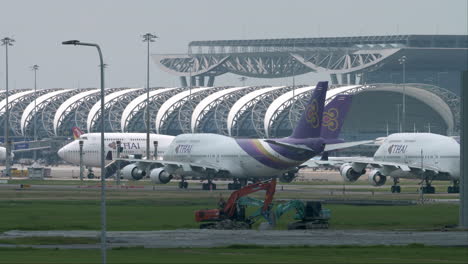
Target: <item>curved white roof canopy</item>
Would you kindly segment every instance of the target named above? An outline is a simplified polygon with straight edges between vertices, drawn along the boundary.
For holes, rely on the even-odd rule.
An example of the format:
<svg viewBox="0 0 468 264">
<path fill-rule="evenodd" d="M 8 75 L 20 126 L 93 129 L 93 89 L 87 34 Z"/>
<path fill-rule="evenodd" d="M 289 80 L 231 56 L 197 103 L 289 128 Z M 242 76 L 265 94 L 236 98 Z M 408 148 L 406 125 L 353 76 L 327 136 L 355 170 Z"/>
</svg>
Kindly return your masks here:
<svg viewBox="0 0 468 264">
<path fill-rule="evenodd" d="M 237 113 L 241 110 L 244 105 L 258 96 L 284 87 L 285 86 L 281 86 L 277 87 L 270 87 L 264 88 L 250 92 L 239 99 L 239 100 L 234 103 L 229 112 L 227 120 L 227 128 L 230 136 L 231 134 L 232 124 Z"/>
<path fill-rule="evenodd" d="M 21 92 L 8 96 L 9 101 L 9 105 L 10 104 L 14 103 L 15 99 L 16 101 L 17 99 L 30 94 L 35 92 L 33 91 L 24 91 L 26 92 Z M 0 112 L 1 110 L 3 114 L 4 113 L 3 109 L 5 108 L 6 104 L 6 99 L 3 99 L 0 103 Z"/>
<path fill-rule="evenodd" d="M 167 101 L 162 104 L 157 114 L 155 122 L 156 128 L 157 133 L 160 133 L 159 128 L 163 118 L 164 117 L 166 116 L 166 112 L 170 110 L 171 106 L 172 106 L 179 101 L 184 99 L 186 97 L 191 95 L 189 94 L 193 94 L 206 90 L 214 88 L 212 87 L 204 87 L 200 88 L 196 88 L 189 90 L 184 91 L 177 94 L 168 99 Z"/>
<path fill-rule="evenodd" d="M 134 110 L 137 106 L 146 100 L 147 96 L 147 94 L 146 93 L 137 97 L 129 103 L 122 113 L 121 122 L 121 131 L 124 131 L 128 124 L 128 120 L 127 120 L 129 116 Z M 171 90 L 176 89 L 177 88 L 164 88 L 162 89 L 155 90 L 149 92 L 150 102 L 152 97 L 157 95 Z"/>
<path fill-rule="evenodd" d="M 293 91 L 289 91 L 275 99 L 270 105 L 267 110 L 265 115 L 264 122 L 264 128 L 266 132 L 266 136 L 269 137 L 269 128 L 271 124 L 271 120 L 273 116 L 280 107 L 289 100 L 293 98 Z M 326 100 L 326 105 L 333 98 L 337 95 L 343 92 L 360 86 L 358 85 L 351 86 L 347 86 L 335 88 L 327 91 Z M 310 87 L 305 87 L 297 89 L 294 92 L 295 95 L 297 95 L 314 90 L 316 86 L 308 86 Z"/>
<path fill-rule="evenodd" d="M 453 114 L 450 108 L 444 100 L 435 94 L 429 91 L 416 87 L 407 84 L 405 87 L 405 94 L 416 99 L 425 103 L 437 113 L 440 115 L 445 122 L 447 126 L 448 131 L 453 131 L 454 125 L 454 119 Z M 387 86 L 379 86 L 373 89 L 365 90 L 362 92 L 385 91 L 403 93 L 403 86 L 390 84 Z"/>
<path fill-rule="evenodd" d="M 191 129 L 192 133 L 194 132 L 197 125 L 197 121 L 200 115 L 211 103 L 225 95 L 241 90 L 247 88 L 249 88 L 249 86 L 244 86 L 246 87 L 237 87 L 225 89 L 214 93 L 208 96 L 198 103 L 194 110 L 193 111 L 191 121 Z"/>
<path fill-rule="evenodd" d="M 91 131 L 91 127 L 93 122 L 93 120 L 99 112 L 101 104 L 101 100 L 98 100 L 93 106 L 90 110 L 87 117 L 87 131 Z M 104 103 L 106 104 L 114 99 L 131 92 L 136 91 L 143 88 L 129 88 L 131 89 L 126 89 L 114 92 L 106 95 L 104 99 Z"/>
<path fill-rule="evenodd" d="M 51 92 L 43 95 L 35 99 L 36 102 L 32 101 L 25 109 L 23 112 L 21 119 L 21 132 L 23 136 L 24 134 L 24 129 L 27 124 L 26 123 L 29 116 L 34 110 L 34 106 L 36 105 L 37 106 L 55 96 L 64 93 L 71 91 L 70 89 L 66 89 L 64 90 L 60 90 Z"/>
<path fill-rule="evenodd" d="M 100 91 L 100 89 L 95 89 L 93 90 L 89 90 L 75 95 L 66 100 L 65 102 L 60 105 L 55 114 L 53 126 L 54 126 L 54 132 L 56 136 L 57 134 L 57 128 L 61 125 L 57 122 L 59 122 L 61 117 L 68 108 L 74 103 L 86 97 L 87 96 Z"/>
<path fill-rule="evenodd" d="M 271 120 L 271 119 L 279 107 L 281 107 L 284 103 L 293 98 L 293 97 L 301 94 L 315 89 L 315 86 L 308 86 L 310 87 L 306 87 L 295 89 L 295 91 L 290 91 L 280 96 L 273 101 L 268 108 L 265 114 L 264 123 L 264 129 L 266 133 L 266 137 L 270 137 L 269 134 L 269 128 Z"/>
</svg>

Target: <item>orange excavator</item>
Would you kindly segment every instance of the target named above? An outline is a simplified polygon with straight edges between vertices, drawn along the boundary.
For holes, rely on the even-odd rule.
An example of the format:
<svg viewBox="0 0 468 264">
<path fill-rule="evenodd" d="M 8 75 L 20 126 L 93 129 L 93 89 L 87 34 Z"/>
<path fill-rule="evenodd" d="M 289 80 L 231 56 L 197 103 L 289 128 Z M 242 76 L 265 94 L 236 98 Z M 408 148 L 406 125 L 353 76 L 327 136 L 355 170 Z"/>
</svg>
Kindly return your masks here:
<svg viewBox="0 0 468 264">
<path fill-rule="evenodd" d="M 219 229 L 240 229 L 251 228 L 252 225 L 259 216 L 263 216 L 272 226 L 274 223 L 275 217 L 271 215 L 272 200 L 275 193 L 276 183 L 276 179 L 272 179 L 272 180 L 250 184 L 232 193 L 227 202 L 220 199 L 219 208 L 215 209 L 211 209 L 199 210 L 195 212 L 195 218 L 197 222 L 206 222 L 200 225 L 200 228 Z M 246 196 L 261 190 L 265 190 L 266 192 L 261 211 L 257 212 L 246 218 L 245 211 L 246 206 L 251 204 L 249 199 L 242 199 Z"/>
</svg>

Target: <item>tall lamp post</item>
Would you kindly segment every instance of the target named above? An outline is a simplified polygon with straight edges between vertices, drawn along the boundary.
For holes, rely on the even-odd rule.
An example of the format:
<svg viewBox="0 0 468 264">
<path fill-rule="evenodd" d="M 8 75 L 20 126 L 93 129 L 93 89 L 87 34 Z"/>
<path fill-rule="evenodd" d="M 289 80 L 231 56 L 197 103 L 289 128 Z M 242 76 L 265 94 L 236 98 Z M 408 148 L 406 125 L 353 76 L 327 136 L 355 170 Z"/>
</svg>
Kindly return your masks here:
<svg viewBox="0 0 468 264">
<path fill-rule="evenodd" d="M 405 55 L 398 59 L 398 60 L 403 67 L 403 93 L 402 112 L 402 123 L 401 127 L 402 132 L 405 132 L 406 112 L 406 95 L 405 86 L 406 81 L 405 70 L 406 61 L 407 57 Z"/>
<path fill-rule="evenodd" d="M 100 148 L 101 182 L 101 253 L 102 263 L 106 263 L 106 213 L 105 174 L 105 164 L 104 141 L 104 101 L 105 97 L 104 88 L 104 64 L 101 50 L 98 44 L 81 42 L 78 40 L 70 40 L 62 42 L 63 45 L 70 45 L 89 46 L 97 48 L 99 56 L 100 62 L 100 69 L 101 81 L 100 85 L 101 91 L 100 97 L 101 97 L 101 144 Z"/>
<path fill-rule="evenodd" d="M 16 41 L 11 38 L 6 37 L 1 40 L 2 44 L 5 48 L 6 70 L 5 69 L 6 74 L 5 101 L 6 101 L 4 119 L 4 141 L 6 148 L 6 153 L 5 172 L 5 176 L 11 178 L 11 171 L 10 167 L 11 157 L 11 146 L 9 136 L 9 129 L 10 131 L 9 122 L 9 104 L 8 100 L 9 94 L 9 83 L 8 79 L 9 75 L 8 58 L 8 47 L 13 45 L 12 43 Z"/>
<path fill-rule="evenodd" d="M 36 98 L 37 98 L 36 94 L 37 90 L 37 72 L 39 68 L 39 65 L 35 64 L 36 65 L 31 66 L 32 71 L 34 71 L 34 109 L 33 128 L 33 135 L 34 141 L 37 141 L 37 131 L 36 122 L 37 124 L 36 117 L 37 111 L 36 106 L 37 108 L 36 102 Z M 37 157 L 37 152 L 36 149 L 33 153 L 33 158 L 36 163 Z"/>
<path fill-rule="evenodd" d="M 149 100 L 149 90 L 150 92 L 149 78 L 150 52 L 150 42 L 154 42 L 155 40 L 154 39 L 158 37 L 150 33 L 147 33 L 141 37 L 143 37 L 143 42 L 147 42 L 147 82 L 146 84 L 147 96 L 145 112 L 146 112 L 146 158 L 148 159 L 152 159 L 150 153 L 150 121 Z"/>
</svg>

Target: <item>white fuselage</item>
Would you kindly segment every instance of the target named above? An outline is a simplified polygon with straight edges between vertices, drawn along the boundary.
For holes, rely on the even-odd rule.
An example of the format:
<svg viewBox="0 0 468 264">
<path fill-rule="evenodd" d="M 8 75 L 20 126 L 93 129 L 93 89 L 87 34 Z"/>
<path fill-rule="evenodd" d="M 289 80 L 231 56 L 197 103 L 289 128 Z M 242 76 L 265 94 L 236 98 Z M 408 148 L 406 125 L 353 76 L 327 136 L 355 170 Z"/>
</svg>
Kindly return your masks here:
<svg viewBox="0 0 468 264">
<path fill-rule="evenodd" d="M 6 160 L 6 148 L 2 147 L 0 147 L 0 160 Z"/>
<path fill-rule="evenodd" d="M 81 135 L 79 139 L 68 144 L 59 150 L 58 154 L 61 158 L 70 163 L 79 165 L 80 161 L 80 155 L 79 140 L 82 140 L 83 142 L 83 165 L 89 167 L 99 167 L 101 159 L 100 150 L 101 144 L 100 133 L 91 133 Z M 117 141 L 121 141 L 121 146 L 123 150 L 121 153 L 121 157 L 127 157 L 133 155 L 139 155 L 146 156 L 146 133 L 105 133 L 104 140 L 105 156 L 108 156 L 110 151 L 114 160 L 117 156 Z M 150 134 L 150 155 L 154 155 L 154 141 L 158 141 L 158 157 L 163 155 L 174 138 L 173 136 L 154 134 Z"/>
<path fill-rule="evenodd" d="M 163 159 L 167 161 L 183 162 L 197 165 L 203 167 L 203 166 L 219 168 L 230 172 L 223 177 L 242 178 L 267 178 L 280 176 L 289 169 L 276 169 L 265 165 L 260 162 L 241 148 L 238 142 L 241 139 L 236 139 L 226 136 L 214 134 L 184 134 L 176 137 L 169 147 Z M 209 175 L 214 171 L 207 170 L 196 171 L 189 168 L 172 168 L 169 166 L 165 168 L 169 173 L 184 176 L 194 176 L 209 177 L 215 175 Z M 274 155 L 274 157 L 282 160 L 288 163 L 288 160 L 268 148 L 268 144 L 260 139 L 250 139 L 255 140 L 269 151 L 268 155 Z M 216 178 L 221 178 L 224 176 L 217 174 Z M 266 158 L 264 156 L 256 158 Z"/>
<path fill-rule="evenodd" d="M 374 154 L 374 161 L 400 163 L 412 167 L 421 167 L 433 171 L 435 170 L 441 172 L 436 175 L 434 179 L 446 180 L 453 179 L 459 179 L 460 175 L 460 144 L 453 138 L 431 133 L 397 133 L 387 137 L 382 144 Z M 404 178 L 421 178 L 421 175 L 412 171 L 406 172 L 399 169 L 395 170 L 390 169 L 386 171 L 385 165 L 380 171 L 383 175 L 388 176 Z"/>
</svg>

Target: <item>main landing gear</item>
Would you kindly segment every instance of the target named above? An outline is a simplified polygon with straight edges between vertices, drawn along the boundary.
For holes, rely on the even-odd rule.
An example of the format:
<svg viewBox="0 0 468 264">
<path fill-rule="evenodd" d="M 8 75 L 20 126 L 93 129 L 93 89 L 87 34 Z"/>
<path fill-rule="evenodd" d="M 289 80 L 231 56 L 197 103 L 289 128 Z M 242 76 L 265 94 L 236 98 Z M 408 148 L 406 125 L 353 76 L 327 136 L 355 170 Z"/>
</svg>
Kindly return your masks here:
<svg viewBox="0 0 468 264">
<path fill-rule="evenodd" d="M 449 186 L 447 190 L 448 193 L 458 193 L 460 192 L 459 181 L 460 180 L 454 180 L 453 182 L 453 186 Z"/>
<path fill-rule="evenodd" d="M 187 189 L 188 187 L 188 183 L 183 177 L 180 182 L 178 184 L 179 188 L 182 189 Z"/>
<path fill-rule="evenodd" d="M 399 178 L 393 178 L 393 185 L 391 187 L 391 192 L 394 193 L 400 193 L 401 191 L 401 186 L 398 185 L 399 181 Z"/>
<path fill-rule="evenodd" d="M 233 183 L 229 183 L 228 186 L 228 190 L 238 190 L 242 188 L 242 187 L 247 185 L 247 179 L 241 179 L 235 178 Z"/>
<path fill-rule="evenodd" d="M 216 190 L 216 184 L 213 183 L 211 179 L 209 179 L 207 183 L 203 183 L 202 186 L 202 190 Z"/>
<path fill-rule="evenodd" d="M 420 187 L 420 191 L 421 190 L 423 194 L 434 194 L 435 192 L 435 186 L 434 188 L 431 184 L 432 181 L 427 178 L 426 177 L 423 181 L 424 184 Z"/>
<path fill-rule="evenodd" d="M 95 177 L 95 175 L 91 167 L 86 168 L 88 169 L 88 171 L 87 178 L 90 179 L 94 179 Z"/>
</svg>

